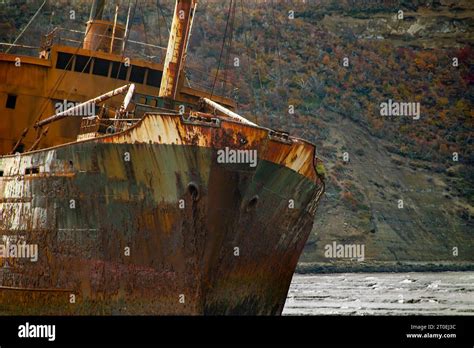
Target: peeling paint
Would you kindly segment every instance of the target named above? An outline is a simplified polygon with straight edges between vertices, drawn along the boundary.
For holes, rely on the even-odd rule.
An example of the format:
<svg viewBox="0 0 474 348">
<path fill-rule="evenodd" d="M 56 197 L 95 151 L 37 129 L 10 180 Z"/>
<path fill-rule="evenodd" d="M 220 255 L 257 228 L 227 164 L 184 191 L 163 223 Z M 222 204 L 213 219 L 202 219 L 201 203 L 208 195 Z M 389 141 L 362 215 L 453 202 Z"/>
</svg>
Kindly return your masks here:
<svg viewBox="0 0 474 348">
<path fill-rule="evenodd" d="M 0 157 L 4 177 L 0 177 L 0 235 L 22 234 L 28 243 L 39 244 L 39 257 L 36 263 L 17 260 L 13 263 L 3 259 L 0 269 L 0 314 L 281 314 L 290 282 L 300 254 L 312 227 L 317 206 L 324 189 L 323 179 L 315 172 L 315 146 L 294 137 L 289 144 L 270 138 L 268 129 L 242 124 L 219 117 L 217 122 L 206 122 L 216 116 L 201 114 L 202 120 L 176 115 L 146 114 L 142 120 L 125 131 L 13 156 Z M 257 166 L 216 162 L 217 150 L 224 148 L 257 150 Z M 40 167 L 39 173 L 25 175 L 25 170 L 33 165 Z M 77 303 L 70 305 L 68 290 L 76 295 Z M 289 199 L 296 201 L 295 208 L 288 209 Z M 179 294 L 185 294 L 185 304 L 179 302 Z M 234 247 L 239 247 L 240 255 L 234 256 Z M 125 160 L 124 153 L 130 154 L 130 161 Z M 130 255 L 123 253 L 128 247 Z"/>
</svg>

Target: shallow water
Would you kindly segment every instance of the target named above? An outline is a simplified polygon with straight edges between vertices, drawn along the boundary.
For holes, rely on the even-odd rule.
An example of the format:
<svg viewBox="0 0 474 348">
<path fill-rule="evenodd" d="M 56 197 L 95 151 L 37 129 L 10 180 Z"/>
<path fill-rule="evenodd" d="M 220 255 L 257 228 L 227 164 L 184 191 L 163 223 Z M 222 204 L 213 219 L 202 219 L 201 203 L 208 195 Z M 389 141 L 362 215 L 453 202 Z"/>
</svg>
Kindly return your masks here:
<svg viewBox="0 0 474 348">
<path fill-rule="evenodd" d="M 349 273 L 306 275 L 294 275 L 282 315 L 474 315 L 474 272 L 438 272 L 434 273 L 420 272 L 412 273 Z"/>
</svg>

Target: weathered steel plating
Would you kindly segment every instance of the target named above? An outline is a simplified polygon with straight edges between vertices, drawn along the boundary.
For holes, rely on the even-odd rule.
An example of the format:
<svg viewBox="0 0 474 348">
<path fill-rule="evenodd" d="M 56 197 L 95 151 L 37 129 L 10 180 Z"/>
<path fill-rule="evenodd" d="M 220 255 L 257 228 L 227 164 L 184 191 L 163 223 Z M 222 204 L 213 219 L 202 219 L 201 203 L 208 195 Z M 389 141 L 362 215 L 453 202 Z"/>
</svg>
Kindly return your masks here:
<svg viewBox="0 0 474 348">
<path fill-rule="evenodd" d="M 219 122 L 204 122 L 217 117 L 200 113 L 200 121 L 190 116 L 148 114 L 137 124 L 122 132 L 14 156 L 0 157 L 0 235 L 20 235 L 29 243 L 37 243 L 39 247 L 38 262 L 16 259 L 0 259 L 0 312 L 4 314 L 23 313 L 42 314 L 280 314 L 297 261 L 313 224 L 316 208 L 324 188 L 323 180 L 315 170 L 315 146 L 291 136 L 291 144 L 270 138 L 268 129 L 247 125 L 219 117 Z M 218 163 L 216 151 L 225 147 L 258 151 L 258 165 L 254 168 L 244 164 Z M 76 304 L 70 304 L 70 294 L 75 294 Z M 287 202 L 294 199 L 295 207 L 291 210 Z"/>
</svg>

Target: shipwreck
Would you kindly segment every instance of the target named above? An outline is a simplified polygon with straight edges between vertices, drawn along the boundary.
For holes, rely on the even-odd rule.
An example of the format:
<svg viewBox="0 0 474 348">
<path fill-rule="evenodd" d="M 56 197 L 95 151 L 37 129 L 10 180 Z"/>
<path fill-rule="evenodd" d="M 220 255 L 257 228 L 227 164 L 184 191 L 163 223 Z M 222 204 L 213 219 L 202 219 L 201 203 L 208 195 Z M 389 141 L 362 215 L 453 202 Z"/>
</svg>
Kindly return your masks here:
<svg viewBox="0 0 474 348">
<path fill-rule="evenodd" d="M 115 21 L 103 21 L 104 0 L 95 0 L 81 45 L 76 47 L 56 43 L 56 30 L 46 36 L 37 57 L 0 52 L 0 237 L 5 245 L 37 245 L 37 258 L 0 257 L 0 314 L 74 315 L 87 314 L 219 315 L 224 314 L 281 315 L 295 267 L 312 227 L 319 201 L 324 191 L 324 174 L 314 144 L 283 132 L 259 126 L 236 113 L 237 104 L 231 99 L 189 86 L 184 75 L 187 48 L 197 0 L 176 0 L 169 41 L 163 63 L 131 58 L 126 65 L 123 52 L 130 28 Z M 220 158 L 220 151 L 255 154 L 251 161 Z"/>
</svg>

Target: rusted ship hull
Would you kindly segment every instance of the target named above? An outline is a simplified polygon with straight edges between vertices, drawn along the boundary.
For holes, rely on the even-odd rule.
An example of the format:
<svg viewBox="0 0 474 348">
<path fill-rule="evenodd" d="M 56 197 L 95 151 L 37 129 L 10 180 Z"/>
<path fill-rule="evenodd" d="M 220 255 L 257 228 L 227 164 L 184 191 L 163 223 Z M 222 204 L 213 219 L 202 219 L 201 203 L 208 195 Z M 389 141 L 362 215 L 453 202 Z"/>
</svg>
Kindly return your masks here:
<svg viewBox="0 0 474 348">
<path fill-rule="evenodd" d="M 294 270 L 303 247 L 312 228 L 317 205 L 324 188 L 323 179 L 316 173 L 315 145 L 300 140 L 279 138 L 265 129 L 218 118 L 195 117 L 186 119 L 176 115 L 148 114 L 134 126 L 123 132 L 27 153 L 0 157 L 0 214 L 0 235 L 16 236 L 26 243 L 38 245 L 38 259 L 0 258 L 0 314 L 185 314 L 246 314 L 269 315 L 281 314 Z M 219 163 L 217 149 L 257 150 L 258 164 L 254 168 L 247 163 Z"/>
</svg>

